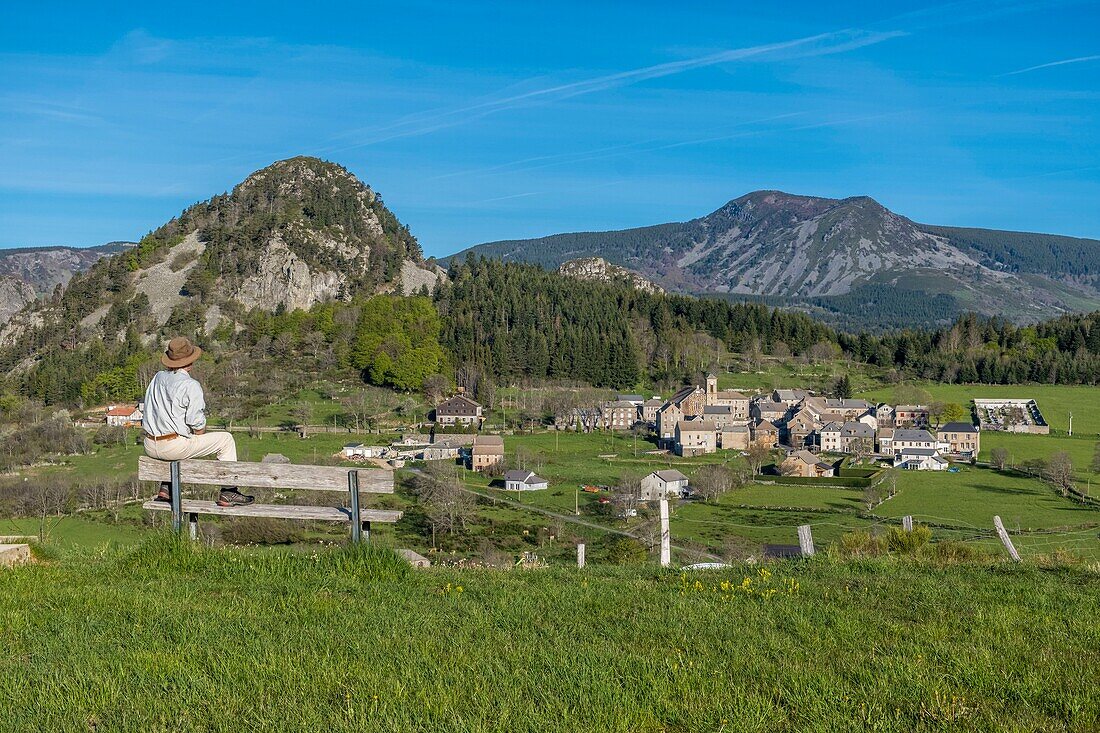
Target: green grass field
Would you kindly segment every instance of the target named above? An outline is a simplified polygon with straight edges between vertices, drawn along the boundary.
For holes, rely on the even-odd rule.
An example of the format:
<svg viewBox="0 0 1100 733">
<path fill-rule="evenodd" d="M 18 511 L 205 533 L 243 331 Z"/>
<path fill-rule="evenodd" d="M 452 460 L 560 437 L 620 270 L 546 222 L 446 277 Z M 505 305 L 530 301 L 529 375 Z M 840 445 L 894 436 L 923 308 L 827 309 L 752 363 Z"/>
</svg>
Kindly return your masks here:
<svg viewBox="0 0 1100 733">
<path fill-rule="evenodd" d="M 996 550 L 987 541 L 995 513 L 1013 530 L 1057 530 L 1059 534 L 1043 536 L 1043 541 L 1021 537 L 1021 550 L 1025 555 L 1050 551 L 1064 536 L 1064 546 L 1088 558 L 1100 558 L 1100 539 L 1087 529 L 1100 521 L 1100 510 L 1065 499 L 1038 478 L 964 465 L 960 473 L 899 472 L 896 481 L 898 493 L 875 510 L 873 516 L 866 516 L 862 490 L 809 486 L 752 484 L 727 494 L 718 503 L 681 502 L 672 509 L 673 541 L 695 551 L 678 559 L 686 563 L 707 556 L 743 557 L 767 543 L 791 544 L 798 524 L 813 524 L 815 539 L 822 547 L 837 541 L 843 533 L 857 529 L 881 531 L 907 514 L 937 525 L 935 539 L 968 539 Z M 654 445 L 627 434 L 542 433 L 507 435 L 506 450 L 509 465 L 524 465 L 550 480 L 548 491 L 507 493 L 500 482 L 478 473 L 463 473 L 468 488 L 506 501 L 480 501 L 474 519 L 461 536 L 436 536 L 437 546 L 466 555 L 476 555 L 487 542 L 514 554 L 531 549 L 550 561 L 569 563 L 574 542 L 595 543 L 617 530 L 633 533 L 650 545 L 654 513 L 643 509 L 638 517 L 622 521 L 597 510 L 599 495 L 578 491 L 582 484 L 615 485 L 626 473 L 638 476 L 673 466 L 691 477 L 704 465 L 727 462 L 737 465 L 743 460 L 732 451 L 693 458 L 646 454 Z M 293 434 L 266 434 L 254 439 L 242 432 L 236 435 L 243 460 L 257 460 L 267 453 L 282 453 L 296 463 L 327 463 L 350 437 L 373 443 L 388 441 L 392 436 L 318 434 L 302 440 Z M 1009 448 L 1014 465 L 1029 457 L 1047 457 L 1056 450 L 1069 450 L 1085 490 L 1095 478 L 1087 469 L 1094 443 L 1090 437 L 985 434 L 982 458 L 997 444 Z M 132 445 L 100 449 L 90 455 L 68 457 L 63 464 L 33 470 L 73 478 L 91 475 L 125 478 L 133 473 L 141 448 Z M 408 515 L 395 527 L 378 529 L 400 544 L 426 553 L 433 543 L 415 499 L 400 491 L 397 496 L 372 499 L 367 504 L 404 509 Z M 141 536 L 147 530 L 136 507 L 122 520 L 127 537 Z M 106 513 L 80 520 L 109 536 L 118 527 Z M 343 533 L 339 527 L 323 528 L 307 535 L 341 540 Z M 85 544 L 97 546 L 104 538 L 87 536 Z M 557 544 L 549 544 L 549 534 L 557 535 Z M 591 560 L 600 562 L 598 550 Z"/>
<path fill-rule="evenodd" d="M 204 550 L 158 538 L 128 551 L 62 559 L 0 573 L 0 731 L 500 731 L 1092 731 L 1100 727 L 1100 691 L 1089 671 L 1099 665 L 1100 633 L 1093 620 L 1100 597 L 1100 576 L 1091 570 L 991 564 L 944 566 L 891 559 L 841 564 L 826 559 L 771 565 L 766 575 L 752 566 L 692 574 L 638 567 L 512 571 L 411 570 L 384 551 L 332 549 L 313 553 Z"/>
</svg>

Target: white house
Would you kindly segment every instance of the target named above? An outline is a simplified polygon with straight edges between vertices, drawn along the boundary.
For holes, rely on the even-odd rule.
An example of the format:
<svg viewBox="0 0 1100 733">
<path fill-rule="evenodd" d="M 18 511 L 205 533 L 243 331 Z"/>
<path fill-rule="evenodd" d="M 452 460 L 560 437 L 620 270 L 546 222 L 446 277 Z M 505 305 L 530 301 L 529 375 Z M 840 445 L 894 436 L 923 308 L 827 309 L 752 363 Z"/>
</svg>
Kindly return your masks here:
<svg viewBox="0 0 1100 733">
<path fill-rule="evenodd" d="M 925 470 L 940 471 L 949 468 L 949 462 L 941 456 L 937 450 L 928 448 L 907 448 L 898 450 L 895 454 L 894 467 L 911 470 Z"/>
<path fill-rule="evenodd" d="M 506 472 L 504 477 L 506 490 L 511 491 L 520 491 L 543 490 L 548 488 L 548 481 L 532 472 L 524 470 L 511 470 Z"/>
<path fill-rule="evenodd" d="M 646 501 L 652 501 L 685 494 L 688 488 L 688 478 L 678 470 L 672 469 L 667 469 L 653 472 L 641 479 L 641 500 Z"/>
<path fill-rule="evenodd" d="M 142 420 L 142 412 L 139 405 L 119 405 L 117 406 L 110 406 L 106 412 L 106 425 L 115 426 L 127 427 L 140 424 Z"/>
</svg>

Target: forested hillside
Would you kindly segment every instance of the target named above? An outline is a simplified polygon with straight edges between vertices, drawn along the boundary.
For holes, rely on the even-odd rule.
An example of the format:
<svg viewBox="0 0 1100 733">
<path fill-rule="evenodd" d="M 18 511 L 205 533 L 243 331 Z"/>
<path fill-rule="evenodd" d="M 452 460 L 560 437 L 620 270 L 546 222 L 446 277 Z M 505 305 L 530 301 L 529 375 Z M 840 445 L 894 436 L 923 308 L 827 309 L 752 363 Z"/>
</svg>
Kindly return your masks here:
<svg viewBox="0 0 1100 733">
<path fill-rule="evenodd" d="M 609 388 L 673 386 L 715 367 L 723 353 L 739 354 L 749 364 L 765 355 L 817 361 L 840 354 L 908 376 L 946 382 L 1100 384 L 1100 314 L 1067 316 L 1030 327 L 968 315 L 946 328 L 903 330 L 882 335 L 839 332 L 805 314 L 769 307 L 761 303 L 642 292 L 620 283 L 583 282 L 535 266 L 472 258 L 452 264 L 450 284 L 440 284 L 431 298 L 362 294 L 347 302 L 327 302 L 305 311 L 271 313 L 258 308 L 237 314 L 236 327 L 226 323 L 207 335 L 199 322 L 180 322 L 177 329 L 210 347 L 210 379 L 241 399 L 276 397 L 282 384 L 301 375 L 334 370 L 359 373 L 365 381 L 402 390 L 420 390 L 429 378 L 461 383 L 476 394 L 519 379 L 575 380 Z M 0 351 L 6 390 L 52 404 L 85 404 L 136 397 L 155 364 L 156 345 L 143 341 L 137 329 L 141 313 L 117 307 L 106 316 L 119 330 L 120 339 L 45 343 L 31 362 L 24 361 L 10 349 Z"/>
<path fill-rule="evenodd" d="M 1002 267 L 1013 272 L 1027 272 L 1078 278 L 1094 284 L 1100 274 L 1100 240 L 1036 233 L 925 225 L 919 225 L 922 230 L 947 238 L 955 246 L 980 253 L 987 265 Z"/>
</svg>

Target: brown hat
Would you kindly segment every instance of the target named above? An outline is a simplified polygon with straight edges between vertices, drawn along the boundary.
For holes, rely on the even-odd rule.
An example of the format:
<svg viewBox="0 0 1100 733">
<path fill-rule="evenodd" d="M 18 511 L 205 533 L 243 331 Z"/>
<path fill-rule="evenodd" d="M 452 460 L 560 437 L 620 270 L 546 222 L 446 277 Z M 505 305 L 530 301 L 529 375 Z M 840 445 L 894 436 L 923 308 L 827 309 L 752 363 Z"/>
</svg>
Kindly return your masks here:
<svg viewBox="0 0 1100 733">
<path fill-rule="evenodd" d="M 180 336 L 172 339 L 168 344 L 165 353 L 161 358 L 162 364 L 171 369 L 177 369 L 185 367 L 195 362 L 203 353 L 202 349 L 194 345 L 188 338 Z"/>
</svg>

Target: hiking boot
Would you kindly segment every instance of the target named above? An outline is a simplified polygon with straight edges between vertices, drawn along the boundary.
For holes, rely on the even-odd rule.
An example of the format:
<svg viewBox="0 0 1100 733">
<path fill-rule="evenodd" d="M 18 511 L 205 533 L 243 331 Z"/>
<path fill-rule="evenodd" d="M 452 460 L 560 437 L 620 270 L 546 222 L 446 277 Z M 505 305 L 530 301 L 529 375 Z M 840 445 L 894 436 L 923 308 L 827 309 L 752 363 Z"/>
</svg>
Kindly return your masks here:
<svg viewBox="0 0 1100 733">
<path fill-rule="evenodd" d="M 154 500 L 160 502 L 171 503 L 171 484 L 167 482 L 162 482 L 159 490 Z"/>
<path fill-rule="evenodd" d="M 224 507 L 243 506 L 248 505 L 254 502 L 254 496 L 249 495 L 245 495 L 239 492 L 236 487 L 223 487 L 216 502 L 218 506 Z"/>
</svg>

